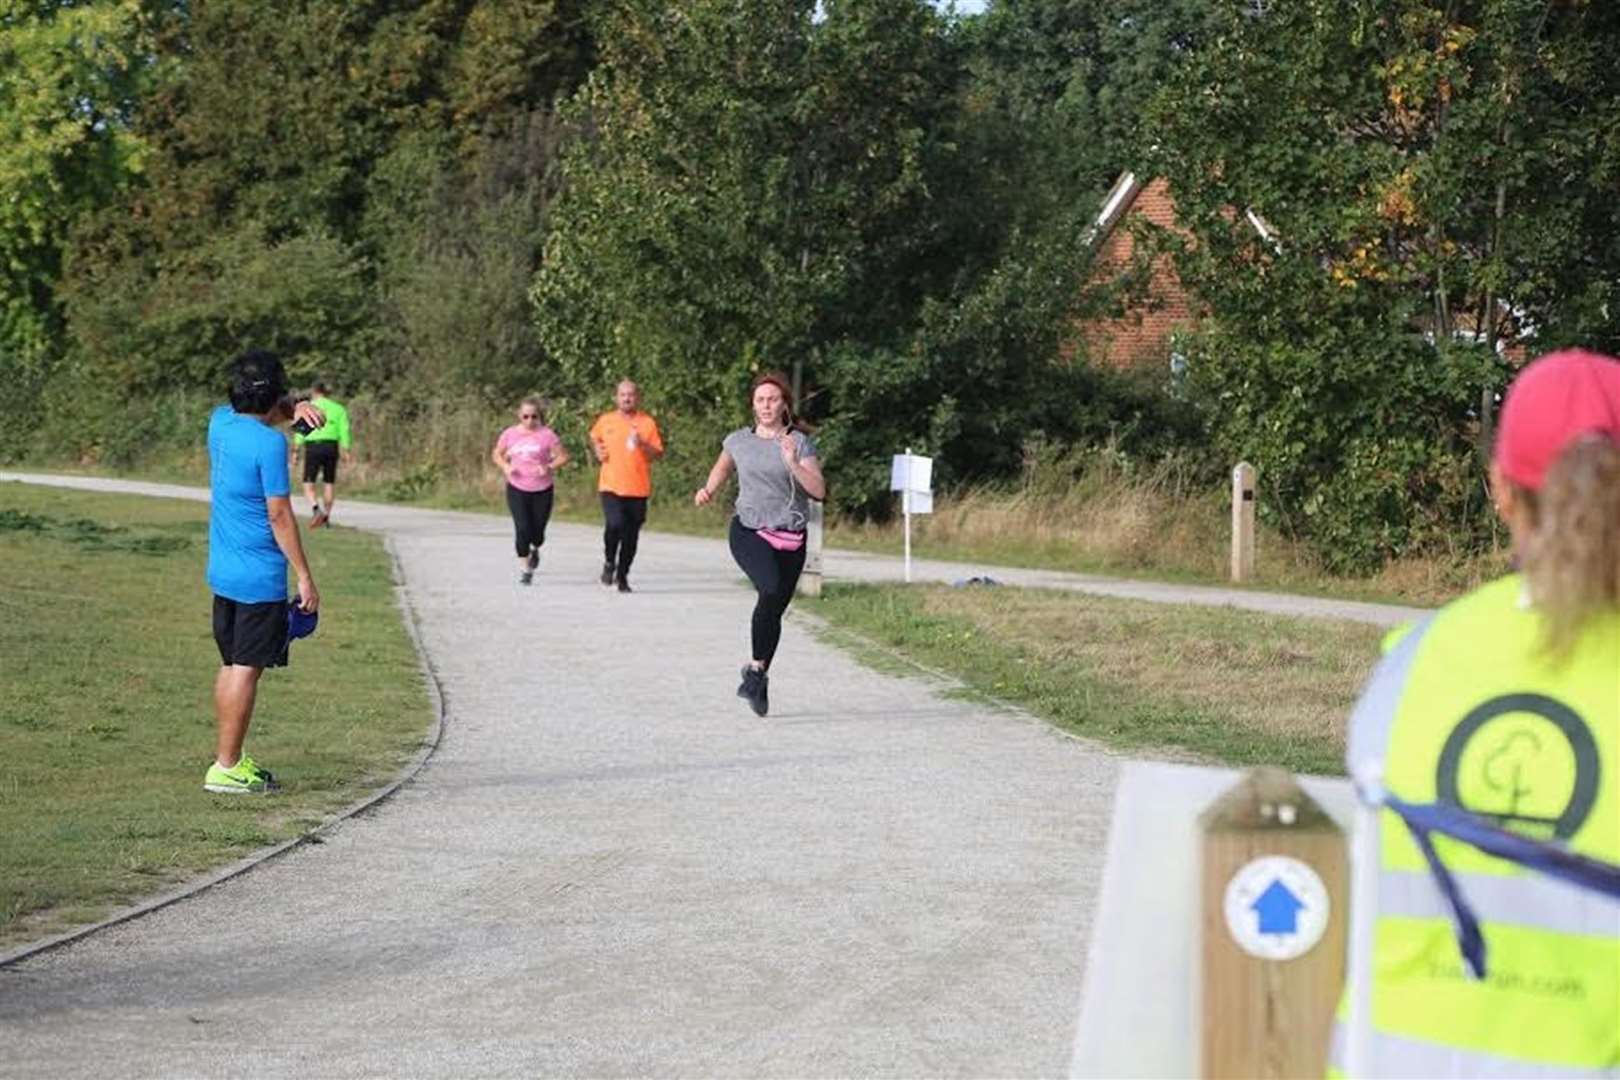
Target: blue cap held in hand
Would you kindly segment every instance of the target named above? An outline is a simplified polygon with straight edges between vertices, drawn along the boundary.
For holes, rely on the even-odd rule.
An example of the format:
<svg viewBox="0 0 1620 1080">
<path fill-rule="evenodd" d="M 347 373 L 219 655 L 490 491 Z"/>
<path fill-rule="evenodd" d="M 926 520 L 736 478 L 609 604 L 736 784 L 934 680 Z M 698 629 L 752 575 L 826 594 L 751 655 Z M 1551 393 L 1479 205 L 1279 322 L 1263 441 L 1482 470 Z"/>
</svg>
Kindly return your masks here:
<svg viewBox="0 0 1620 1080">
<path fill-rule="evenodd" d="M 318 611 L 305 611 L 300 608 L 298 599 L 288 601 L 288 622 L 287 639 L 289 643 L 293 640 L 307 636 L 315 631 L 318 621 Z"/>
</svg>

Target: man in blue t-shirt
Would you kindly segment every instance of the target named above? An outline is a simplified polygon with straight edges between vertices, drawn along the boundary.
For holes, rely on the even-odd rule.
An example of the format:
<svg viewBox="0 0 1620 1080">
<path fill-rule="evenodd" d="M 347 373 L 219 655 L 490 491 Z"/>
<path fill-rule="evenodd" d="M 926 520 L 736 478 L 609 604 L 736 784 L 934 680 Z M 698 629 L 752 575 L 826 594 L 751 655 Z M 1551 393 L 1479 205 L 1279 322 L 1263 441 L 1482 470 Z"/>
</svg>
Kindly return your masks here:
<svg viewBox="0 0 1620 1080">
<path fill-rule="evenodd" d="M 253 710 L 258 682 L 265 668 L 286 666 L 288 637 L 287 564 L 296 572 L 299 608 L 313 613 L 320 603 L 290 501 L 287 440 L 274 426 L 294 415 L 317 428 L 325 418 L 306 402 L 291 406 L 284 366 L 273 353 L 255 350 L 236 358 L 230 370 L 230 405 L 215 409 L 208 428 L 211 494 L 207 580 L 213 592 L 213 632 L 222 659 L 214 694 L 217 725 L 216 757 L 205 776 L 205 790 L 222 794 L 262 794 L 277 789 L 275 778 L 242 751 Z"/>
</svg>

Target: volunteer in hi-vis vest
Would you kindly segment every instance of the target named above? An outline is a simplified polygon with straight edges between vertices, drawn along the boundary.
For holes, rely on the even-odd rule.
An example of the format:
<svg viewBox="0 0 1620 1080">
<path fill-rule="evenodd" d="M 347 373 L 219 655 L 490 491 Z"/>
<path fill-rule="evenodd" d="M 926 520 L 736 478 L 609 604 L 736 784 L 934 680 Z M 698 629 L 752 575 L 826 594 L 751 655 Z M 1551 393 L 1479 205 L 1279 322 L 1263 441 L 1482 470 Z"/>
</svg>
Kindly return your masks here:
<svg viewBox="0 0 1620 1080">
<path fill-rule="evenodd" d="M 615 389 L 615 409 L 598 416 L 589 433 L 592 449 L 601 465 L 598 487 L 604 514 L 604 563 L 600 579 L 603 585 L 616 585 L 620 593 L 629 593 L 628 574 L 636 554 L 640 530 L 645 521 L 651 489 L 651 463 L 664 455 L 664 447 L 654 418 L 639 409 L 639 389 L 633 381 L 623 379 Z"/>
<path fill-rule="evenodd" d="M 1395 643 L 1377 667 L 1351 716 L 1347 762 L 1352 777 L 1382 774 L 1383 787 L 1408 803 L 1450 802 L 1504 827 L 1609 863 L 1620 863 L 1620 361 L 1574 350 L 1545 356 L 1522 371 L 1504 401 L 1492 469 L 1492 492 L 1522 571 L 1486 585 L 1441 609 Z M 1433 843 L 1480 919 L 1489 958 L 1484 979 L 1475 979 L 1463 963 L 1446 902 L 1404 824 L 1387 809 L 1381 816 L 1377 915 L 1373 939 L 1369 1075 L 1411 1077 L 1620 1077 L 1620 905 L 1604 896 L 1563 883 L 1437 835 Z M 1341 1008 L 1331 1066 L 1343 1066 L 1348 1035 Z"/>
</svg>

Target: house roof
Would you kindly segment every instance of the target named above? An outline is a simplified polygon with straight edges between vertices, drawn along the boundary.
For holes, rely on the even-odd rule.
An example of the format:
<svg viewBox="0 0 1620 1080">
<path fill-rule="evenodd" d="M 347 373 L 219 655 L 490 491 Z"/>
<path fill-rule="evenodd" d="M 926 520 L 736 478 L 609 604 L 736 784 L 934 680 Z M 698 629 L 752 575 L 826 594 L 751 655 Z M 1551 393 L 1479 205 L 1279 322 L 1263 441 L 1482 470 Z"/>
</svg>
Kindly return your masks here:
<svg viewBox="0 0 1620 1080">
<path fill-rule="evenodd" d="M 1093 224 L 1087 233 L 1084 242 L 1088 245 L 1099 242 L 1106 237 L 1135 201 L 1143 186 L 1134 172 L 1126 171 L 1119 175 L 1105 199 Z"/>
<path fill-rule="evenodd" d="M 1134 171 L 1125 171 L 1118 176 L 1102 204 L 1094 223 L 1087 231 L 1084 242 L 1088 247 L 1105 239 L 1130 209 L 1146 184 Z M 1244 216 L 1259 237 L 1274 249 L 1280 250 L 1280 242 L 1277 230 L 1251 208 L 1245 208 Z"/>
</svg>

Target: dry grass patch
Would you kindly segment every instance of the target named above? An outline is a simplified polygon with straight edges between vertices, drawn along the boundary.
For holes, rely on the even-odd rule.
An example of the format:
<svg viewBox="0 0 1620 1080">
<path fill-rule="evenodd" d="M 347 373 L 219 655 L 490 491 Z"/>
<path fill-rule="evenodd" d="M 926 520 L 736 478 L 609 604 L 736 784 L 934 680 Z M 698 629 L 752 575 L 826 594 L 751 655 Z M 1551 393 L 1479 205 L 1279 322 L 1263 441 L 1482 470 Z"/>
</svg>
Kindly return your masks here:
<svg viewBox="0 0 1620 1080">
<path fill-rule="evenodd" d="M 1226 714 L 1234 725 L 1288 739 L 1324 740 L 1342 746 L 1348 709 L 1376 657 L 1380 631 L 1360 624 L 1270 616 L 1231 609 L 1165 605 L 1039 590 L 942 590 L 930 590 L 923 598 L 924 612 L 968 620 L 980 631 L 1023 650 L 1040 663 L 1078 668 L 1096 679 L 1198 709 Z"/>
<path fill-rule="evenodd" d="M 1293 618 L 1230 609 L 1156 604 L 1057 591 L 993 588 L 837 586 L 817 609 L 836 627 L 832 633 L 859 652 L 871 642 L 959 679 L 970 691 L 1019 705 L 1078 734 L 1137 752 L 1238 764 L 1275 764 L 1300 771 L 1340 774 L 1346 716 L 1378 654 L 1379 628 L 1354 623 Z"/>
</svg>

